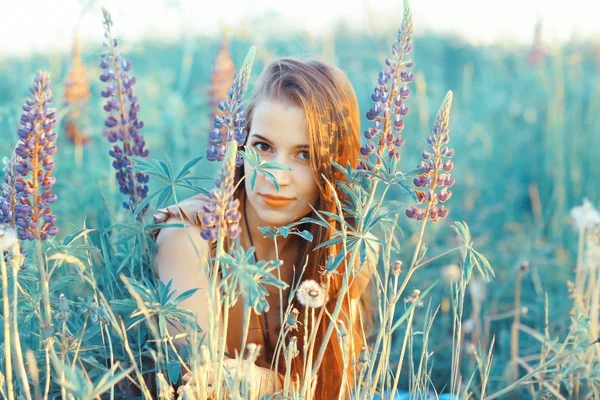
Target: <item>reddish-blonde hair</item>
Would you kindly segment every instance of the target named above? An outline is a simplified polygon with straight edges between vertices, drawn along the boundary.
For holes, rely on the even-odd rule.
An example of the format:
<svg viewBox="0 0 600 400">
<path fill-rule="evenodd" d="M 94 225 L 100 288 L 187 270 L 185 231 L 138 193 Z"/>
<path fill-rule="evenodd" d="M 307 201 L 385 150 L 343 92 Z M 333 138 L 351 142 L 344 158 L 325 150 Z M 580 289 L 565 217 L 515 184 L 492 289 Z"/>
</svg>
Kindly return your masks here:
<svg viewBox="0 0 600 400">
<path fill-rule="evenodd" d="M 252 125 L 253 113 L 258 103 L 267 99 L 288 102 L 301 108 L 304 112 L 309 143 L 310 160 L 314 178 L 320 190 L 320 195 L 314 209 L 337 213 L 333 193 L 322 176 L 335 185 L 336 180 L 343 180 L 343 175 L 331 165 L 333 160 L 344 167 L 349 162 L 355 169 L 359 161 L 360 137 L 360 121 L 358 104 L 354 90 L 346 75 L 338 67 L 316 60 L 301 60 L 293 58 L 282 58 L 273 61 L 265 67 L 253 91 L 246 110 L 247 128 L 248 134 Z M 320 272 L 330 253 L 341 252 L 341 247 L 314 249 L 317 245 L 328 240 L 333 232 L 334 228 L 327 229 L 315 224 L 310 224 L 303 228 L 311 232 L 314 241 L 299 240 L 299 250 L 295 265 L 299 271 L 309 255 L 308 263 L 302 279 L 311 279 L 326 285 L 327 278 Z M 334 332 L 329 342 L 317 376 L 317 385 L 315 395 L 317 399 L 338 399 L 343 372 L 342 349 Z M 342 283 L 342 274 L 334 274 L 329 277 L 328 312 L 333 312 Z M 353 340 L 356 353 L 364 346 L 363 333 L 356 317 L 349 332 Z M 315 346 L 315 354 L 320 347 L 329 323 L 329 318 L 325 317 L 318 328 Z M 340 317 L 347 327 L 351 326 L 349 319 L 350 307 L 347 293 L 344 300 Z M 302 376 L 302 357 L 296 357 L 292 374 Z M 236 183 L 244 176 L 244 165 L 236 169 Z M 241 199 L 245 194 L 244 184 L 239 184 L 236 197 Z M 369 309 L 363 309 L 362 321 L 371 321 Z M 352 389 L 354 374 L 346 370 L 349 384 Z M 320 378 L 320 371 L 327 371 L 327 379 Z M 295 303 L 296 308 L 303 313 L 303 307 Z M 298 335 L 298 344 L 302 343 L 301 331 Z M 312 211 L 308 216 L 316 217 Z M 338 190 L 338 197 L 344 198 Z"/>
</svg>

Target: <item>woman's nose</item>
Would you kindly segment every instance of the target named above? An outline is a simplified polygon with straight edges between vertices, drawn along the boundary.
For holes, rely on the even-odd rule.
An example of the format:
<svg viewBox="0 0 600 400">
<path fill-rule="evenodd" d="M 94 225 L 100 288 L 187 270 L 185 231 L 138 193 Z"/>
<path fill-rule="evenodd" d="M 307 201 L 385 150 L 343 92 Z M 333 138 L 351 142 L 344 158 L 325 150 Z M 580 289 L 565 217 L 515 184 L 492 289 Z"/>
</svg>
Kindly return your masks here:
<svg viewBox="0 0 600 400">
<path fill-rule="evenodd" d="M 278 158 L 276 160 L 279 164 L 281 168 L 271 169 L 270 171 L 274 178 L 277 182 L 279 186 L 286 186 L 290 184 L 292 180 L 292 172 L 291 168 L 286 165 L 285 161 Z"/>
</svg>

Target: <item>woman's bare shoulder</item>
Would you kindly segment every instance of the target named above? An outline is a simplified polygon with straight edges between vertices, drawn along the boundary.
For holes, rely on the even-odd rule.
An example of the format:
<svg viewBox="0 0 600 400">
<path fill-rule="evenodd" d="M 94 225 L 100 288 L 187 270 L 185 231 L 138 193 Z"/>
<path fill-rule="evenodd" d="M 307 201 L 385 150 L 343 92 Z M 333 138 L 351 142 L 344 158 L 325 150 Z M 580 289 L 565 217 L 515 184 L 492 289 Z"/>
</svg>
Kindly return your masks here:
<svg viewBox="0 0 600 400">
<path fill-rule="evenodd" d="M 165 268 L 170 269 L 169 274 L 174 273 L 173 268 L 178 265 L 182 265 L 185 269 L 195 259 L 199 257 L 203 259 L 208 258 L 211 253 L 211 245 L 200 236 L 201 219 L 204 212 L 203 207 L 208 201 L 207 197 L 201 194 L 184 200 L 178 203 L 157 211 L 154 215 L 155 223 L 179 224 L 185 224 L 187 228 L 179 226 L 170 227 L 164 226 L 153 233 L 158 249 L 156 257 L 157 271 L 159 276 L 165 275 Z"/>
</svg>

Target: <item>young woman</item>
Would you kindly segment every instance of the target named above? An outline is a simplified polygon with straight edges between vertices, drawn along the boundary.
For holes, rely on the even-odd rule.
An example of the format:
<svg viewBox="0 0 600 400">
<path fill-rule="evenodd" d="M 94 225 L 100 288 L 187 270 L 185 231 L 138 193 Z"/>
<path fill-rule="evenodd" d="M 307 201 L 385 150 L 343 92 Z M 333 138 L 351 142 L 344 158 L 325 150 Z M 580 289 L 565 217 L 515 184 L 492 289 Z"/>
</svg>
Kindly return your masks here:
<svg viewBox="0 0 600 400">
<path fill-rule="evenodd" d="M 272 170 L 280 186 L 280 191 L 260 173 L 252 190 L 249 178 L 237 187 L 236 198 L 240 200 L 241 223 L 240 245 L 246 249 L 254 246 L 258 260 L 272 260 L 276 258 L 274 241 L 263 237 L 258 226 L 282 226 L 313 214 L 311 208 L 337 213 L 332 193 L 322 176 L 332 183 L 344 177 L 332 166 L 332 160 L 344 166 L 349 162 L 355 168 L 359 162 L 360 124 L 358 105 L 353 88 L 344 73 L 336 67 L 322 62 L 285 58 L 273 61 L 263 71 L 249 101 L 246 113 L 248 135 L 245 146 L 252 146 L 263 160 L 282 162 L 290 171 Z M 165 283 L 173 279 L 173 286 L 180 292 L 193 288 L 201 288 L 182 304 L 196 314 L 201 329 L 207 328 L 209 315 L 206 305 L 208 283 L 203 268 L 214 250 L 212 245 L 200 237 L 202 209 L 207 197 L 198 195 L 159 211 L 155 216 L 156 222 L 185 223 L 190 227 L 187 234 L 183 228 L 162 229 L 157 236 L 158 251 L 156 261 L 158 275 Z M 334 230 L 311 224 L 306 226 L 313 236 L 312 243 L 294 235 L 277 239 L 278 257 L 284 262 L 280 269 L 281 279 L 291 285 L 299 275 L 308 255 L 308 262 L 302 277 L 325 284 L 326 277 L 321 273 L 329 255 L 340 251 L 340 247 L 313 249 L 328 239 Z M 263 350 L 257 364 L 263 373 L 268 374 L 281 325 L 280 310 L 289 304 L 280 304 L 279 289 L 273 289 L 268 297 L 270 308 L 268 312 L 252 317 L 247 343 L 260 344 Z M 364 345 L 365 337 L 361 324 L 370 321 L 370 307 L 361 307 L 361 318 L 357 317 L 358 305 L 367 298 L 365 290 L 376 262 L 372 257 L 352 282 L 340 315 L 353 340 L 355 352 L 351 357 L 355 359 Z M 338 399 L 343 374 L 345 373 L 351 389 L 356 368 L 344 371 L 341 349 L 335 333 L 331 337 L 318 373 L 315 399 Z M 243 306 L 239 302 L 230 310 L 227 337 L 228 354 L 241 353 Z M 337 302 L 343 275 L 338 273 L 330 277 L 326 307 L 331 313 Z M 317 328 L 316 349 L 317 353 L 329 324 L 329 318 L 325 317 Z M 236 182 L 251 173 L 251 167 L 246 163 L 236 169 Z M 292 375 L 302 376 L 302 356 L 295 358 Z M 275 384 L 263 391 L 269 393 L 281 387 L 281 379 L 270 379 Z M 305 308 L 299 304 L 293 304 L 302 313 Z M 282 297 L 285 301 L 289 293 L 287 288 Z"/>
</svg>

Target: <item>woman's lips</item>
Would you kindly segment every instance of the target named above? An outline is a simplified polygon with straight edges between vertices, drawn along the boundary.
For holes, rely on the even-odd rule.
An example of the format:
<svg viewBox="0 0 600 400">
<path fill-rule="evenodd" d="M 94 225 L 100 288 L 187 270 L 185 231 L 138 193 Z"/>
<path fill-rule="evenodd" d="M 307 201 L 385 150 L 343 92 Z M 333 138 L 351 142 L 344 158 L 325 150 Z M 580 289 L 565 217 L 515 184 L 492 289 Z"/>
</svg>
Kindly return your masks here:
<svg viewBox="0 0 600 400">
<path fill-rule="evenodd" d="M 261 195 L 263 194 L 259 195 L 262 197 L 264 203 L 270 207 L 279 208 L 284 207 L 290 203 L 293 199 L 289 198 L 271 196 L 267 195 Z"/>
</svg>

